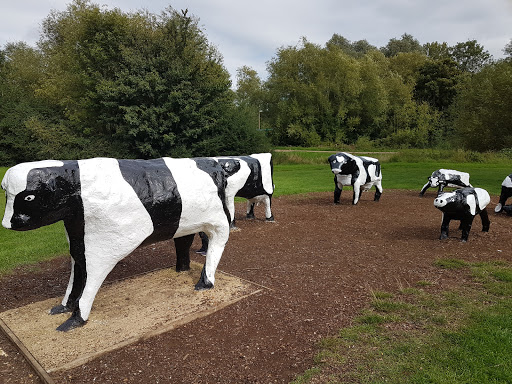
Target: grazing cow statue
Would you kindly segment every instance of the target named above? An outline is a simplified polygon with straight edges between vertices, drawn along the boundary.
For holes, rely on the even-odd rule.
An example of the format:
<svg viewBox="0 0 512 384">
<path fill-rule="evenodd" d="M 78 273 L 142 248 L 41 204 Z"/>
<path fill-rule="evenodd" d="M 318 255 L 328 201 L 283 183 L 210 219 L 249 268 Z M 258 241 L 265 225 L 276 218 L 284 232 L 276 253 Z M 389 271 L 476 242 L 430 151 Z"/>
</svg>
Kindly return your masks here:
<svg viewBox="0 0 512 384">
<path fill-rule="evenodd" d="M 499 202 L 495 208 L 495 212 L 498 213 L 504 210 L 508 215 L 512 215 L 512 205 L 506 205 L 507 199 L 512 196 L 512 174 L 506 176 L 501 185 L 501 192 Z"/>
<path fill-rule="evenodd" d="M 216 157 L 215 159 L 225 168 L 232 168 L 231 162 L 235 161 L 239 163 L 239 169 L 235 172 L 229 172 L 230 175 L 227 180 L 226 192 L 227 204 L 232 218 L 231 227 L 232 229 L 236 228 L 235 224 L 234 205 L 234 197 L 241 197 L 247 199 L 247 212 L 246 217 L 249 219 L 255 219 L 254 208 L 256 204 L 263 203 L 265 207 L 265 211 L 266 221 L 271 222 L 275 220 L 271 210 L 271 201 L 274 189 L 273 178 L 273 165 L 271 153 L 260 153 L 247 156 L 236 156 Z M 208 247 L 208 237 L 202 233 L 200 233 L 202 244 L 201 248 L 196 253 L 205 254 Z"/>
<path fill-rule="evenodd" d="M 433 172 L 431 176 L 428 179 L 428 181 L 423 187 L 419 194 L 421 198 L 429 187 L 438 187 L 438 194 L 442 193 L 445 187 L 457 188 L 472 187 L 469 181 L 470 176 L 469 173 L 446 169 L 440 169 Z"/>
<path fill-rule="evenodd" d="M 353 186 L 353 199 L 352 203 L 356 205 L 360 198 L 361 190 L 367 191 L 374 185 L 376 190 L 374 201 L 379 201 L 382 191 L 382 178 L 381 167 L 378 159 L 364 156 L 356 156 L 343 152 L 335 154 L 331 155 L 328 160 L 331 167 L 331 171 L 335 174 L 334 181 L 335 185 L 334 196 L 334 203 L 339 204 L 343 186 Z"/>
<path fill-rule="evenodd" d="M 214 159 L 181 159 L 163 158 L 151 160 L 121 160 L 106 158 L 96 158 L 87 160 L 65 161 L 49 160 L 19 164 L 7 170 L 1 185 L 6 192 L 7 202 L 2 224 L 5 228 L 22 231 L 33 229 L 63 220 L 68 238 L 72 260 L 70 280 L 62 304 L 51 309 L 50 314 L 72 312 L 71 317 L 56 329 L 66 331 L 83 325 L 88 319 L 95 296 L 107 275 L 118 262 L 141 245 L 174 238 L 177 254 L 188 254 L 195 233 L 203 231 L 209 235 L 210 243 L 206 259 L 196 290 L 212 288 L 215 281 L 215 272 L 229 236 L 229 224 L 231 220 L 225 197 L 226 171 Z M 176 270 L 184 270 L 189 266 L 177 264 Z"/>
<path fill-rule="evenodd" d="M 467 187 L 450 192 L 445 192 L 438 195 L 434 202 L 434 206 L 443 212 L 440 240 L 448 238 L 449 230 L 449 225 L 451 220 L 460 220 L 460 228 L 462 231 L 461 241 L 465 242 L 467 241 L 474 217 L 479 214 L 482 222 L 482 232 L 489 232 L 490 222 L 486 208 L 490 201 L 490 197 L 487 191 L 480 188 Z"/>
</svg>

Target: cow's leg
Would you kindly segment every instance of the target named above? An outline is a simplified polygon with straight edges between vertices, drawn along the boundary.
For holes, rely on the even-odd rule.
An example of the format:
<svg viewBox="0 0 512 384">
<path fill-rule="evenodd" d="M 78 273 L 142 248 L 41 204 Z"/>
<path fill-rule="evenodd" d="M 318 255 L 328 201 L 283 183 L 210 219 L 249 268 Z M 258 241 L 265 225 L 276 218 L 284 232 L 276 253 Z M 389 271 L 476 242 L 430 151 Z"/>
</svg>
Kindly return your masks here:
<svg viewBox="0 0 512 384">
<path fill-rule="evenodd" d="M 206 253 L 208 249 L 208 245 L 209 241 L 208 236 L 203 232 L 199 232 L 199 234 L 201 241 L 201 248 L 197 251 L 195 252 L 204 255 L 206 255 Z"/>
<path fill-rule="evenodd" d="M 59 326 L 56 330 L 65 332 L 75 328 L 83 326 L 87 322 L 92 306 L 95 297 L 100 287 L 107 276 L 113 268 L 122 257 L 110 257 L 107 259 L 95 256 L 97 257 L 90 257 L 87 261 L 87 280 L 82 294 L 78 302 L 78 306 L 73 311 L 71 317 Z"/>
<path fill-rule="evenodd" d="M 510 188 L 508 188 L 504 186 L 502 186 L 501 189 L 500 197 L 498 205 L 495 208 L 495 212 L 498 213 L 502 211 L 505 205 L 506 201 L 510 194 Z"/>
<path fill-rule="evenodd" d="M 374 201 L 379 201 L 379 200 L 381 196 L 383 191 L 382 186 L 382 184 L 380 180 L 375 184 L 376 191 L 375 194 Z"/>
<path fill-rule="evenodd" d="M 484 208 L 485 209 L 480 212 L 480 216 L 482 223 L 482 231 L 484 232 L 488 232 L 490 227 L 490 221 L 489 219 L 487 210 Z"/>
<path fill-rule="evenodd" d="M 449 225 L 451 220 L 451 216 L 449 214 L 443 213 L 441 228 L 440 240 L 443 240 L 448 238 L 449 234 Z"/>
<path fill-rule="evenodd" d="M 199 281 L 195 286 L 195 290 L 201 290 L 213 288 L 215 281 L 215 272 L 216 270 L 224 249 L 229 237 L 229 226 L 218 227 L 208 233 L 209 241 L 209 245 L 205 263 L 203 267 Z"/>
<path fill-rule="evenodd" d="M 431 181 L 429 180 L 423 187 L 420 192 L 419 195 L 421 197 L 423 197 L 424 193 L 431 187 Z"/>
<path fill-rule="evenodd" d="M 191 234 L 193 235 L 189 235 L 177 238 L 174 238 L 174 241 L 176 253 L 176 272 L 186 271 L 190 269 L 190 253 L 189 253 L 195 234 Z"/>
<path fill-rule="evenodd" d="M 274 222 L 275 220 L 272 214 L 271 209 L 271 197 L 267 195 L 265 195 L 263 199 L 263 202 L 265 206 L 265 211 L 266 221 L 270 222 Z"/>
<path fill-rule="evenodd" d="M 337 182 L 336 175 L 334 181 L 335 182 L 334 197 L 334 202 L 335 204 L 339 204 L 343 186 L 340 187 L 338 183 Z"/>
<path fill-rule="evenodd" d="M 357 204 L 360 198 L 361 190 L 361 186 L 359 182 L 357 182 L 353 184 L 353 200 L 352 204 L 355 205 Z"/>
<path fill-rule="evenodd" d="M 462 242 L 467 242 L 472 225 L 473 220 L 475 216 L 469 215 L 461 219 L 462 234 L 461 237 Z"/>
<path fill-rule="evenodd" d="M 253 201 L 249 200 L 248 199 L 247 206 L 247 211 L 246 218 L 249 219 L 255 219 L 254 210 L 255 204 Z"/>
<path fill-rule="evenodd" d="M 72 261 L 71 262 L 71 273 L 65 295 L 60 305 L 53 307 L 50 311 L 51 315 L 74 311 L 73 310 L 78 306 L 78 301 L 83 291 L 87 278 L 85 256 L 83 219 L 79 218 L 75 218 L 74 220 L 66 220 L 65 223 L 66 234 L 68 239 Z"/>
</svg>

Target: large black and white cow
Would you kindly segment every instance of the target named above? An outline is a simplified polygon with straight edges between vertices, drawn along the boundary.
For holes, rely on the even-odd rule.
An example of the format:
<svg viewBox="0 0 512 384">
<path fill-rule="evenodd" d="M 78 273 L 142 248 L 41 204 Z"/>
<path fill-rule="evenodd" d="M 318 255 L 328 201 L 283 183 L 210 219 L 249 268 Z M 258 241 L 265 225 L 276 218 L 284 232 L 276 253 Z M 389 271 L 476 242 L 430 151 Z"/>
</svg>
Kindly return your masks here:
<svg viewBox="0 0 512 384">
<path fill-rule="evenodd" d="M 275 220 L 271 210 L 271 202 L 274 189 L 273 176 L 273 165 L 271 153 L 260 153 L 246 156 L 228 156 L 215 158 L 223 167 L 229 169 L 233 167 L 232 162 L 235 161 L 239 164 L 239 169 L 235 172 L 229 172 L 226 189 L 227 204 L 232 218 L 231 227 L 232 229 L 236 228 L 235 221 L 235 212 L 234 197 L 241 197 L 247 199 L 247 210 L 246 217 L 249 219 L 255 219 L 254 211 L 255 205 L 262 203 L 265 207 L 265 211 L 266 221 L 271 222 Z M 197 252 L 205 255 L 208 246 L 208 238 L 205 234 L 200 233 L 202 244 L 201 248 Z"/>
<path fill-rule="evenodd" d="M 433 172 L 431 176 L 428 179 L 428 181 L 423 187 L 419 194 L 422 197 L 429 187 L 438 187 L 438 195 L 442 192 L 445 187 L 457 188 L 472 187 L 469 181 L 470 176 L 469 173 L 454 170 L 446 169 L 440 169 Z"/>
<path fill-rule="evenodd" d="M 460 220 L 460 228 L 462 231 L 461 239 L 464 243 L 467 241 L 474 217 L 479 214 L 482 222 L 482 231 L 489 232 L 490 222 L 486 208 L 490 201 L 490 196 L 486 190 L 479 188 L 466 187 L 452 192 L 444 192 L 438 195 L 434 202 L 434 206 L 443 212 L 440 240 L 448 238 L 449 232 L 449 225 L 451 220 Z"/>
<path fill-rule="evenodd" d="M 51 160 L 19 164 L 7 170 L 1 185 L 6 192 L 7 203 L 2 225 L 7 228 L 20 231 L 33 229 L 63 220 L 68 238 L 72 257 L 70 281 L 61 305 L 52 308 L 51 313 L 73 312 L 71 317 L 56 329 L 66 331 L 83 325 L 88 319 L 95 296 L 107 275 L 117 263 L 140 245 L 174 238 L 178 254 L 188 254 L 195 233 L 202 231 L 209 235 L 210 244 L 201 276 L 194 289 L 200 290 L 213 287 L 215 280 L 215 272 L 229 236 L 229 224 L 231 219 L 225 196 L 226 170 L 214 159 L 181 159 L 163 158 L 151 160 L 121 160 L 106 158 L 95 158 L 86 160 L 68 161 Z M 177 270 L 187 269 L 187 265 L 177 265 Z"/>
<path fill-rule="evenodd" d="M 328 160 L 331 167 L 331 171 L 335 174 L 334 181 L 335 185 L 334 196 L 334 203 L 339 204 L 343 186 L 353 186 L 353 205 L 357 204 L 360 198 L 361 191 L 368 191 L 373 185 L 377 189 L 373 201 L 379 201 L 382 191 L 382 175 L 380 163 L 377 159 L 365 156 L 356 156 L 343 152 L 331 155 Z"/>
<path fill-rule="evenodd" d="M 495 212 L 498 213 L 504 210 L 508 215 L 512 215 L 512 205 L 506 205 L 507 199 L 512 196 L 512 173 L 511 175 L 506 176 L 501 185 L 501 192 L 499 202 L 495 208 Z"/>
</svg>

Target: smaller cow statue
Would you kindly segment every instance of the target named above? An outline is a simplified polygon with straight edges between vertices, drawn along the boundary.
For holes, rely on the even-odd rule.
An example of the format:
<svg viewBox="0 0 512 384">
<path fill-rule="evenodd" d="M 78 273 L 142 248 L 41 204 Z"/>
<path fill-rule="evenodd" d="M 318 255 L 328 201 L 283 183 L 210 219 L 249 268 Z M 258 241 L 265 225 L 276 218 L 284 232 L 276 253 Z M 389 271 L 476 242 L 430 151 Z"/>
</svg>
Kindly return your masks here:
<svg viewBox="0 0 512 384">
<path fill-rule="evenodd" d="M 443 212 L 440 240 L 448 238 L 449 230 L 449 225 L 451 220 L 460 220 L 460 228 L 462 232 L 461 240 L 465 243 L 468 239 L 474 217 L 479 214 L 482 222 L 482 232 L 489 232 L 490 222 L 486 208 L 490 201 L 490 197 L 487 191 L 480 188 L 467 187 L 450 192 L 445 192 L 438 195 L 434 202 L 434 206 Z"/>
<path fill-rule="evenodd" d="M 226 194 L 226 202 L 229 209 L 232 220 L 230 226 L 232 230 L 236 229 L 235 218 L 235 214 L 234 197 L 242 197 L 247 199 L 247 210 L 246 219 L 255 219 L 254 211 L 255 205 L 262 203 L 265 207 L 266 222 L 274 222 L 275 220 L 271 210 L 271 201 L 274 189 L 273 178 L 273 165 L 271 153 L 260 153 L 246 156 L 231 156 L 219 157 L 213 158 L 226 170 L 229 175 L 227 179 Z M 205 255 L 208 248 L 208 237 L 200 231 L 199 235 L 201 239 L 202 245 L 196 253 Z M 237 171 L 233 172 L 233 162 L 239 165 Z M 181 262 L 185 263 L 188 261 L 184 260 Z"/>
<path fill-rule="evenodd" d="M 431 176 L 428 179 L 428 181 L 423 187 L 419 194 L 421 198 L 429 187 L 434 187 L 432 188 L 438 187 L 438 194 L 442 193 L 445 187 L 457 188 L 472 187 L 469 181 L 470 176 L 469 173 L 462 172 L 454 170 L 444 169 L 440 169 L 433 172 Z"/>
<path fill-rule="evenodd" d="M 504 210 L 507 215 L 512 215 L 512 205 L 505 205 L 508 198 L 512 196 L 512 174 L 506 176 L 501 185 L 502 187 L 499 201 L 495 209 L 496 214 Z"/>
<path fill-rule="evenodd" d="M 371 157 L 363 156 L 356 156 L 343 152 L 331 155 L 328 160 L 331 167 L 331 171 L 335 174 L 334 181 L 335 185 L 334 196 L 334 203 L 339 204 L 343 186 L 353 186 L 353 197 L 352 204 L 356 205 L 360 198 L 361 191 L 368 191 L 373 185 L 377 189 L 373 201 L 379 201 L 382 191 L 382 174 L 379 160 Z"/>
</svg>

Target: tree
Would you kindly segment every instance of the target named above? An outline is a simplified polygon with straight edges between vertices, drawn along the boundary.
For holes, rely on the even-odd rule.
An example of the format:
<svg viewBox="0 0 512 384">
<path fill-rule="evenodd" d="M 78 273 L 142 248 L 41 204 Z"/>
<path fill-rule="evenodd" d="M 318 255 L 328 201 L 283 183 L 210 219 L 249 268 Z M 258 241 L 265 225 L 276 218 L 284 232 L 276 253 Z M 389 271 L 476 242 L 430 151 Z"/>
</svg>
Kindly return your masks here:
<svg viewBox="0 0 512 384">
<path fill-rule="evenodd" d="M 503 61 L 492 65 L 484 67 L 481 71 L 468 78 L 467 82 L 457 97 L 453 109 L 455 138 L 466 148 L 479 151 L 498 150 L 505 148 L 512 148 L 512 63 L 508 61 Z"/>
<path fill-rule="evenodd" d="M 457 43 L 451 50 L 451 57 L 459 66 L 462 71 L 472 72 L 474 73 L 479 71 L 484 66 L 492 61 L 492 57 L 489 52 L 484 49 L 484 47 L 478 44 L 476 40 L 469 40 L 463 43 Z"/>
<path fill-rule="evenodd" d="M 330 40 L 325 44 L 328 49 L 340 49 L 345 53 L 351 56 L 359 58 L 372 51 L 377 50 L 377 48 L 366 41 L 368 40 L 360 40 L 353 42 L 338 34 L 333 34 Z"/>
<path fill-rule="evenodd" d="M 417 39 L 416 39 L 411 35 L 404 33 L 400 39 L 393 38 L 389 40 L 388 44 L 384 47 L 380 48 L 386 57 L 391 57 L 395 56 L 399 53 L 403 53 L 414 52 L 424 53 L 424 49 Z"/>
<path fill-rule="evenodd" d="M 98 154 L 141 157 L 206 155 L 205 148 L 209 154 L 221 149 L 203 144 L 222 131 L 219 123 L 234 105 L 229 75 L 222 64 L 222 58 L 215 48 L 209 44 L 195 17 L 189 16 L 187 11 L 178 12 L 170 8 L 158 16 L 143 12 L 125 14 L 118 9 L 104 10 L 86 0 L 75 0 L 65 12 L 53 13 L 44 21 L 44 33 L 40 43 L 47 60 L 45 79 L 38 92 L 61 107 L 63 117 L 77 136 L 86 138 L 91 144 L 90 149 Z"/>
<path fill-rule="evenodd" d="M 452 104 L 453 100 L 457 93 L 457 87 L 460 80 L 461 73 L 456 63 L 450 59 L 445 59 L 441 60 L 427 60 L 419 70 L 419 75 L 414 90 L 414 97 L 420 103 L 425 102 L 434 108 L 440 111 L 444 111 Z"/>
</svg>

